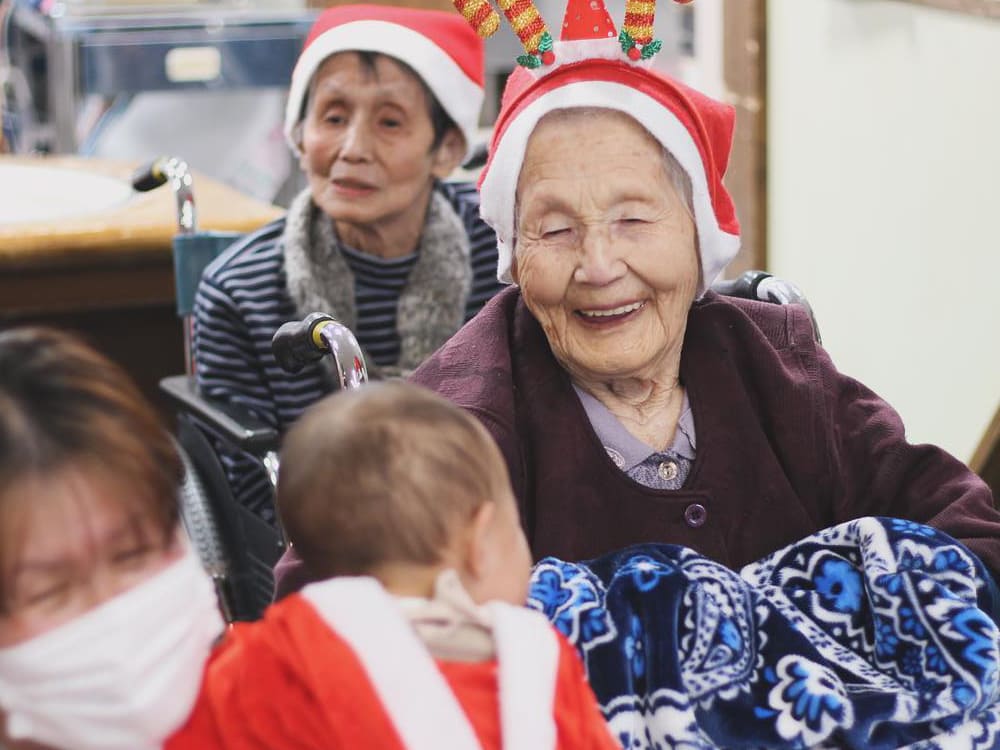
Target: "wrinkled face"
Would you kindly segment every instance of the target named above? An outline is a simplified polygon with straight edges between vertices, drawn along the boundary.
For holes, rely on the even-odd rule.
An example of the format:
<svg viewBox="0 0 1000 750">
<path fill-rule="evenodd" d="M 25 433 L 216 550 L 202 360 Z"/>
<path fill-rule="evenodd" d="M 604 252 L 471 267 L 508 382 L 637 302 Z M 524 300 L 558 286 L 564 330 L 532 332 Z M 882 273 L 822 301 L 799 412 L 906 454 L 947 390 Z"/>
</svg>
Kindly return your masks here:
<svg viewBox="0 0 1000 750">
<path fill-rule="evenodd" d="M 355 52 L 344 52 L 329 57 L 316 72 L 302 129 L 300 164 L 306 173 L 314 202 L 338 224 L 374 226 L 393 223 L 414 210 L 424 212 L 434 177 L 444 178 L 454 166 L 444 145 L 432 151 L 434 134 L 425 91 L 418 79 L 391 59 L 378 54 L 372 71 Z"/>
<path fill-rule="evenodd" d="M 45 478 L 30 477 L 3 489 L 8 498 L 30 498 L 30 502 L 18 502 L 17 512 L 4 514 L 2 571 L 4 599 L 0 615 L 0 648 L 18 644 L 69 621 L 153 576 L 184 554 L 178 539 L 164 541 L 163 532 L 151 519 L 140 517 L 130 495 L 134 488 L 101 471 L 67 468 Z"/>
<path fill-rule="evenodd" d="M 671 354 L 679 356 L 688 310 L 697 292 L 699 269 L 694 222 L 686 205 L 667 173 L 660 144 L 632 118 L 616 111 L 602 110 L 585 115 L 559 112 L 542 119 L 529 140 L 517 190 L 516 245 L 511 275 L 520 287 L 525 303 L 543 327 L 555 356 L 576 380 L 654 377 Z"/>
</svg>

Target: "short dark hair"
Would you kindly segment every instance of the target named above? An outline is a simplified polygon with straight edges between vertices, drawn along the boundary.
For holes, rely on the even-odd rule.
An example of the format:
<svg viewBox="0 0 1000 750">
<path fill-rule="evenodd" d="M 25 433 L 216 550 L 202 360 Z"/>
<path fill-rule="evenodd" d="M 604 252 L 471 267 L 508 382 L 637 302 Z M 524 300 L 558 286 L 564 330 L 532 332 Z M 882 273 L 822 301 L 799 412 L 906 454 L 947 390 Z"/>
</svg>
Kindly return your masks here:
<svg viewBox="0 0 1000 750">
<path fill-rule="evenodd" d="M 379 58 L 383 58 L 395 64 L 406 73 L 412 76 L 420 85 L 424 93 L 433 130 L 433 140 L 431 146 L 431 151 L 436 150 L 441 144 L 448 131 L 453 129 L 458 130 L 458 126 L 446 111 L 425 81 L 410 65 L 396 57 L 377 52 L 362 50 L 344 50 L 357 55 L 364 69 L 368 71 L 372 76 L 377 76 L 377 62 Z M 315 80 L 315 73 L 306 92 L 298 119 L 299 125 L 303 121 L 313 97 L 313 87 Z"/>
<path fill-rule="evenodd" d="M 483 504 L 511 495 L 508 473 L 500 451 L 488 432 L 473 416 L 429 390 L 401 381 L 388 381 L 330 395 L 307 410 L 286 435 L 282 449 L 277 496 L 278 511 L 286 533 L 309 572 L 317 578 L 370 574 L 379 564 L 394 563 L 427 565 L 439 562 L 457 530 L 465 527 Z"/>
<path fill-rule="evenodd" d="M 11 514 L 20 513 L 33 499 L 7 490 L 21 480 L 49 478 L 64 469 L 78 467 L 100 471 L 128 483 L 135 492 L 117 501 L 134 506 L 140 516 L 151 519 L 167 544 L 172 538 L 178 522 L 178 490 L 183 473 L 182 463 L 174 444 L 155 412 L 123 370 L 73 336 L 45 328 L 20 328 L 0 332 L 0 516 L 0 560 L 10 559 L 13 540 L 9 539 Z M 0 575 L 0 604 L 4 601 L 6 584 Z"/>
</svg>

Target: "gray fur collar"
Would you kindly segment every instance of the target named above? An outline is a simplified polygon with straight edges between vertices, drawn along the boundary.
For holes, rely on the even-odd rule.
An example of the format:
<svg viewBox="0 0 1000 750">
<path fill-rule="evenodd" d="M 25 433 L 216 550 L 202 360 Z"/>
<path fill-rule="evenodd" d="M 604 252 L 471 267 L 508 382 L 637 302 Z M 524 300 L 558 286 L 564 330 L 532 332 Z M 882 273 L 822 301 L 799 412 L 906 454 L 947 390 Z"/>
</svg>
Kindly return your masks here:
<svg viewBox="0 0 1000 750">
<path fill-rule="evenodd" d="M 419 255 L 399 299 L 397 311 L 397 327 L 401 340 L 400 357 L 394 368 L 381 368 L 381 375 L 405 373 L 414 369 L 458 330 L 464 321 L 466 302 L 470 292 L 472 276 L 468 235 L 463 223 L 446 198 L 434 190 L 418 249 Z M 310 192 L 307 188 L 295 198 L 288 211 L 283 237 L 287 288 L 301 318 L 315 311 L 326 312 L 354 330 L 357 324 L 353 273 L 342 255 L 332 220 L 312 202 Z M 369 369 L 376 369 L 369 357 Z"/>
</svg>

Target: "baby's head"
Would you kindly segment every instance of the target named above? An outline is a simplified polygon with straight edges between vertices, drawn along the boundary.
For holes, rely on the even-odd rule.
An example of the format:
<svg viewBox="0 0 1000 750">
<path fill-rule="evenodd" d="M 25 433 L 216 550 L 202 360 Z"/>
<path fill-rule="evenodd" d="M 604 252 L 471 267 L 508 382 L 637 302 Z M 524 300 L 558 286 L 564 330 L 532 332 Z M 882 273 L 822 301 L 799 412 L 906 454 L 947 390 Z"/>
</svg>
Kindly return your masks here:
<svg viewBox="0 0 1000 750">
<path fill-rule="evenodd" d="M 455 568 L 472 598 L 478 602 L 501 600 L 522 605 L 526 597 L 531 562 L 504 461 L 493 439 L 476 419 L 437 395 L 411 384 L 399 381 L 374 384 L 329 396 L 307 410 L 286 436 L 282 450 L 277 499 L 279 515 L 290 540 L 313 577 L 372 575 L 399 593 L 428 595 L 427 586 L 445 568 Z"/>
</svg>

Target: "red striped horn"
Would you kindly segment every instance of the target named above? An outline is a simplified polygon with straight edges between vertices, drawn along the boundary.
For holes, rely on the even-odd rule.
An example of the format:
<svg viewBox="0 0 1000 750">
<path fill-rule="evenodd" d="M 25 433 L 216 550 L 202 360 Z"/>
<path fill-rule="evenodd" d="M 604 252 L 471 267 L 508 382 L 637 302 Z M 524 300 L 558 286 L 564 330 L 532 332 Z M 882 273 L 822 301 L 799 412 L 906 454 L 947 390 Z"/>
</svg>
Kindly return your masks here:
<svg viewBox="0 0 1000 750">
<path fill-rule="evenodd" d="M 499 16 L 487 0 L 453 0 L 455 7 L 463 16 L 477 34 L 482 38 L 488 38 L 499 29 Z"/>
</svg>

